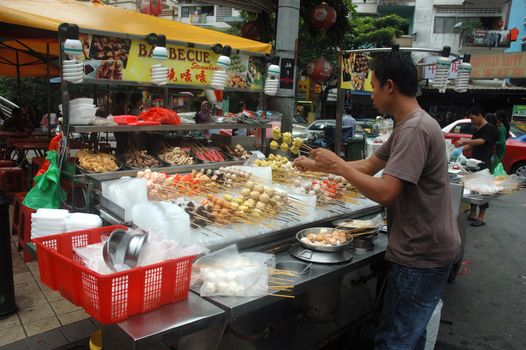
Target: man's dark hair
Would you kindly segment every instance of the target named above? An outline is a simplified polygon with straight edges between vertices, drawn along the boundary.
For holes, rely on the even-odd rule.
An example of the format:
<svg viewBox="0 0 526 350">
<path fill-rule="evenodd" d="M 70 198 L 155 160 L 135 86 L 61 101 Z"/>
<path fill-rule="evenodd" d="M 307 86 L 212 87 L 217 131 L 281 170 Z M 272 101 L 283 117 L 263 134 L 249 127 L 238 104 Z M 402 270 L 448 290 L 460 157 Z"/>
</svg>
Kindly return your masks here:
<svg viewBox="0 0 526 350">
<path fill-rule="evenodd" d="M 484 116 L 484 112 L 481 106 L 476 105 L 474 106 L 473 106 L 467 110 L 465 115 L 467 116 L 472 115 L 479 115 Z"/>
<path fill-rule="evenodd" d="M 495 113 L 486 113 L 485 115 L 485 119 L 490 123 L 496 127 L 497 127 L 497 117 Z"/>
<path fill-rule="evenodd" d="M 401 94 L 407 96 L 412 97 L 416 96 L 418 85 L 418 78 L 416 66 L 413 61 L 410 54 L 405 52 L 393 51 L 386 53 L 379 53 L 375 55 L 371 63 L 370 67 L 374 72 L 376 78 L 383 87 L 389 79 L 393 81 Z"/>
<path fill-rule="evenodd" d="M 345 108 L 345 114 L 350 115 L 352 115 L 352 109 L 350 108 Z"/>
<path fill-rule="evenodd" d="M 143 97 L 142 93 L 136 92 L 137 93 L 133 93 L 130 97 L 130 102 L 133 107 L 136 107 L 137 104 L 142 101 Z"/>
</svg>

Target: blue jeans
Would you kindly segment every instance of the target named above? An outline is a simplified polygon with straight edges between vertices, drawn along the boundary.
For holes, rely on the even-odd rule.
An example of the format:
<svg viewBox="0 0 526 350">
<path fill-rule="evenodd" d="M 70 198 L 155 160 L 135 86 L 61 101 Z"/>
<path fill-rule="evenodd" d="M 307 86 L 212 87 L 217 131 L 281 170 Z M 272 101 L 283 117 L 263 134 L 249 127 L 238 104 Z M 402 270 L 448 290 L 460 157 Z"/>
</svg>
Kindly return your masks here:
<svg viewBox="0 0 526 350">
<path fill-rule="evenodd" d="M 426 327 L 438 302 L 442 295 L 447 283 L 448 277 L 452 268 L 452 263 L 444 267 L 425 269 L 407 267 L 393 263 L 388 274 L 380 325 L 379 324 L 375 338 L 375 350 L 423 350 L 425 346 Z"/>
</svg>

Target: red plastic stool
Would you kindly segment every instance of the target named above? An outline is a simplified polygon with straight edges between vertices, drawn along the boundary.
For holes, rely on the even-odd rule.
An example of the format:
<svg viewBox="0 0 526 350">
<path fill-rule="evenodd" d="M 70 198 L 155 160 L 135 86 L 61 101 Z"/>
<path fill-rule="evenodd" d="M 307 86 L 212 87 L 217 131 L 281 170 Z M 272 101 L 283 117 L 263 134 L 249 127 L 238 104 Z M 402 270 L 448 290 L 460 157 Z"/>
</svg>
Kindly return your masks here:
<svg viewBox="0 0 526 350">
<path fill-rule="evenodd" d="M 0 167 L 0 191 L 3 191 L 5 193 L 11 193 L 23 191 L 25 190 L 25 173 L 23 169 L 18 167 Z"/>
<path fill-rule="evenodd" d="M 12 160 L 10 160 L 0 159 L 0 168 L 9 167 L 16 167 L 16 162 Z"/>
<path fill-rule="evenodd" d="M 31 240 L 31 214 L 37 211 L 23 205 L 22 202 L 25 197 L 26 193 L 22 192 L 15 195 L 14 207 L 14 211 L 11 229 L 12 234 L 19 234 L 18 248 L 23 251 L 24 260 L 25 262 L 32 261 L 33 257 L 29 254 L 25 248 L 26 244 Z"/>
</svg>

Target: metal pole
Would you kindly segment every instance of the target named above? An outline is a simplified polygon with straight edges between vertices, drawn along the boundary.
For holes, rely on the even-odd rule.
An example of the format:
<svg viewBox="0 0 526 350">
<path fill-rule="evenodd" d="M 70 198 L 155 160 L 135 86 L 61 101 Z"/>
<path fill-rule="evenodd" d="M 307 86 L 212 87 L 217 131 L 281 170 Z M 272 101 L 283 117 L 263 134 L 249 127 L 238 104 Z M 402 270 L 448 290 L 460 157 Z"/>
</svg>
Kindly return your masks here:
<svg viewBox="0 0 526 350">
<path fill-rule="evenodd" d="M 13 276 L 12 260 L 10 227 L 9 212 L 9 207 L 11 202 L 10 198 L 1 191 L 0 192 L 0 249 L 2 252 L 0 256 L 0 316 L 5 316 L 10 314 L 16 312 L 17 308 L 15 301 L 15 296 Z"/>
<path fill-rule="evenodd" d="M 291 69 L 284 66 L 291 63 L 290 59 L 294 60 L 292 72 L 293 83 L 292 88 L 285 89 L 280 86 L 278 93 L 271 99 L 271 109 L 283 113 L 281 127 L 282 131 L 292 131 L 292 117 L 295 112 L 295 96 L 297 63 L 296 52 L 299 27 L 300 7 L 300 0 L 278 0 L 278 7 L 276 33 L 276 47 L 275 54 L 282 59 L 280 65 L 283 73 Z"/>
<path fill-rule="evenodd" d="M 336 114 L 335 139 L 335 152 L 339 157 L 341 153 L 341 141 L 342 123 L 342 119 L 344 103 L 344 91 L 341 87 L 341 79 L 343 60 L 343 53 L 338 51 L 338 78 L 337 95 Z"/>
<path fill-rule="evenodd" d="M 46 74 L 48 86 L 47 112 L 48 128 L 48 136 L 50 139 L 51 135 L 50 121 L 51 109 L 51 90 L 52 88 L 50 80 L 50 50 L 49 43 L 46 43 Z"/>
<path fill-rule="evenodd" d="M 16 62 L 17 80 L 17 85 L 18 105 L 22 106 L 21 91 L 20 69 L 19 54 L 19 50 L 16 50 Z"/>
</svg>

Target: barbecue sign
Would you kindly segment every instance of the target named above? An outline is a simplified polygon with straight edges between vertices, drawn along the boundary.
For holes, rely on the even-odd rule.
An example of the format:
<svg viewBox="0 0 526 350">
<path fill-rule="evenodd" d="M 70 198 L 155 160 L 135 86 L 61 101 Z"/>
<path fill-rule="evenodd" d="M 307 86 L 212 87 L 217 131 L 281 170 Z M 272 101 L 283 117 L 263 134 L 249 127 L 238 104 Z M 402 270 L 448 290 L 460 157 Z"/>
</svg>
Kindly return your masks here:
<svg viewBox="0 0 526 350">
<path fill-rule="evenodd" d="M 83 44 L 83 56 L 85 78 L 101 80 L 117 80 L 149 83 L 151 79 L 149 67 L 160 62 L 151 57 L 154 47 L 145 41 L 95 35 L 81 34 L 80 39 Z M 218 69 L 217 64 L 218 55 L 211 50 L 167 44 L 168 60 L 161 63 L 169 68 L 168 79 L 168 84 L 172 84 L 205 87 L 209 86 L 212 80 L 214 72 Z M 263 65 L 260 57 L 243 54 L 231 54 L 232 65 L 228 73 L 227 87 L 241 89 L 261 91 L 263 87 Z"/>
</svg>

